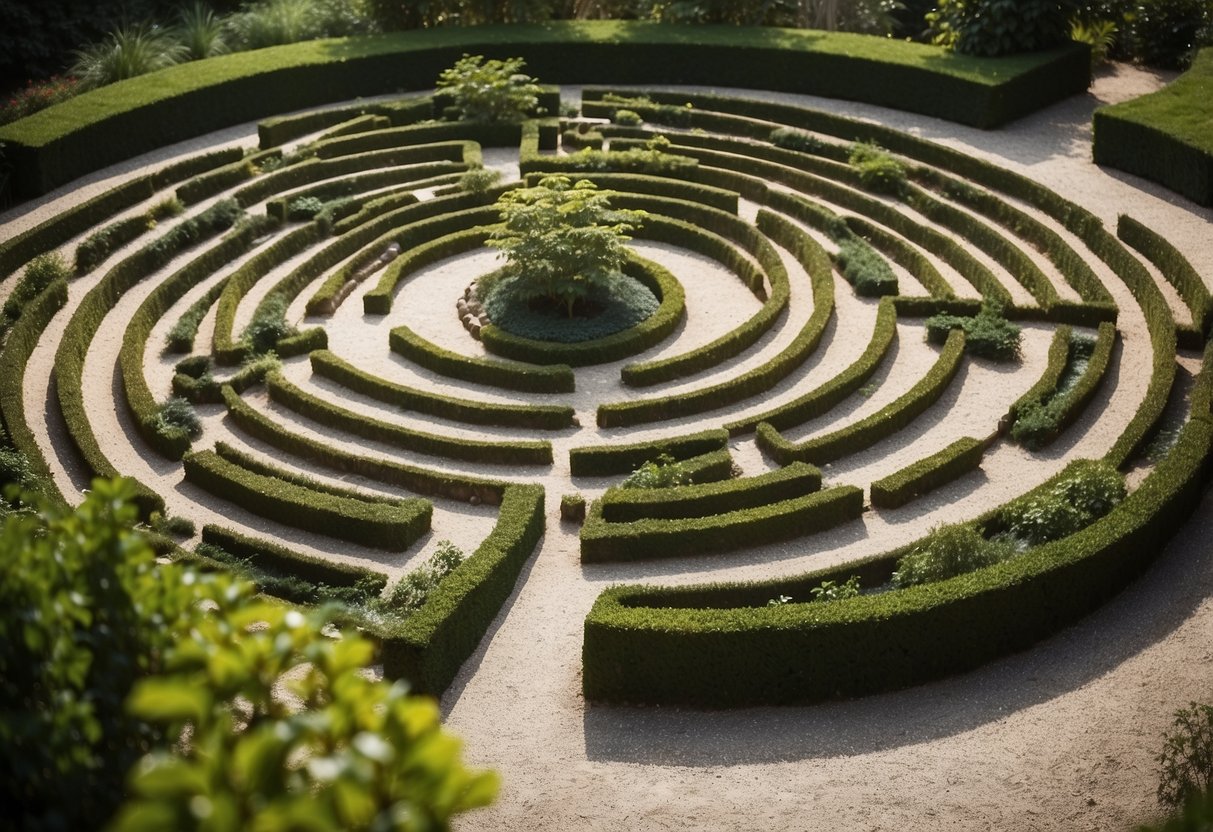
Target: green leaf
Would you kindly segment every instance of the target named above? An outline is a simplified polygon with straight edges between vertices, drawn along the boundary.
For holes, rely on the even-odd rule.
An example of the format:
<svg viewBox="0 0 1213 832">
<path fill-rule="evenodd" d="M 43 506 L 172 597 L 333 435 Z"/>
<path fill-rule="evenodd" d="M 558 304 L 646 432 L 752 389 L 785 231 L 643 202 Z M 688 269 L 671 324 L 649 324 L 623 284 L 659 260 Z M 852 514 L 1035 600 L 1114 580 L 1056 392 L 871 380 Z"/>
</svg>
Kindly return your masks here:
<svg viewBox="0 0 1213 832">
<path fill-rule="evenodd" d="M 212 707 L 212 696 L 205 687 L 192 685 L 187 681 L 178 679 L 149 678 L 140 681 L 134 689 L 127 704 L 131 712 L 146 719 L 158 721 L 187 721 L 202 722 Z"/>
</svg>

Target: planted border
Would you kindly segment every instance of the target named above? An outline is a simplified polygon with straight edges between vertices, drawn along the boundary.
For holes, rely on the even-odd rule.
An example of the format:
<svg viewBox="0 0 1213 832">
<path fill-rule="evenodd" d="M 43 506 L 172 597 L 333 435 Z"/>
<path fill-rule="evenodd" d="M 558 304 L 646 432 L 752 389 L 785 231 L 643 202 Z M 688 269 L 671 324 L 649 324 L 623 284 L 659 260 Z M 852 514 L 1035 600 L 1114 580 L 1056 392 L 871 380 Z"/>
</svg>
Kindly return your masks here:
<svg viewBox="0 0 1213 832">
<path fill-rule="evenodd" d="M 891 509 L 899 507 L 978 468 L 981 462 L 985 447 L 982 441 L 969 437 L 963 437 L 940 451 L 874 482 L 869 486 L 872 506 Z"/>
<path fill-rule="evenodd" d="M 728 435 L 725 430 L 710 430 L 685 436 L 623 444 L 570 448 L 569 456 L 572 476 L 596 477 L 627 474 L 649 461 L 655 460 L 664 453 L 676 460 L 684 460 L 697 456 L 727 449 Z"/>
</svg>

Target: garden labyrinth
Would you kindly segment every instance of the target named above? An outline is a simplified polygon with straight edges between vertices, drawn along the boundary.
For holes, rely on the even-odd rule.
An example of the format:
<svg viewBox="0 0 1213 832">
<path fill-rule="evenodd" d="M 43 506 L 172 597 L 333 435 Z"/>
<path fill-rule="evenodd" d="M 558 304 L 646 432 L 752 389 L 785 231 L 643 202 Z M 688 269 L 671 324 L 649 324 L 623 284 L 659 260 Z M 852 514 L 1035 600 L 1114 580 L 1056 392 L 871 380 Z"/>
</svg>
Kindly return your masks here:
<svg viewBox="0 0 1213 832">
<path fill-rule="evenodd" d="M 355 600 L 354 618 L 383 641 L 385 671 L 439 694 L 455 680 L 462 705 L 494 701 L 474 687 L 483 636 L 509 628 L 515 686 L 535 673 L 559 675 L 549 692 L 582 687 L 590 701 L 726 706 L 814 701 L 922 683 L 1025 647 L 1091 611 L 1143 569 L 1197 499 L 1210 440 L 1210 384 L 1203 341 L 1213 303 L 1197 270 L 1160 229 L 1134 221 L 1132 203 L 1115 227 L 1045 186 L 975 157 L 872 123 L 757 96 L 564 88 L 563 116 L 507 126 L 435 121 L 430 97 L 380 99 L 262 121 L 259 139 L 180 157 L 91 198 L 22 238 L 27 255 L 57 249 L 74 270 L 29 302 L 6 336 L 0 373 L 7 433 L 71 501 L 98 474 L 136 478 L 144 511 L 192 521 L 197 533 L 177 543 L 248 570 L 289 598 Z M 625 269 L 662 300 L 653 317 L 616 335 L 572 345 L 526 339 L 478 318 L 464 291 L 501 262 L 486 244 L 502 192 L 556 173 L 613 191 L 612 206 L 647 211 Z M 1126 474 L 1129 495 L 1101 519 L 1079 518 L 1063 537 L 1043 535 L 992 567 L 944 583 L 893 589 L 897 559 L 939 525 L 963 523 L 975 540 L 996 541 L 1069 477 L 1076 460 L 1103 460 Z M 469 557 L 404 621 L 367 598 L 425 564 L 446 539 Z M 651 476 L 679 474 L 687 483 L 667 488 L 614 488 L 631 472 L 661 458 Z M 1017 358 L 994 361 L 982 352 L 1009 323 L 1023 330 Z M 193 435 L 163 406 L 174 395 L 192 402 L 201 421 Z M 590 508 L 585 524 L 560 519 L 561 502 L 579 494 Z M 469 185 L 465 173 L 483 166 L 504 176 Z M 861 596 L 825 601 L 856 575 Z M 18 274 L 0 283 L 0 298 L 19 290 Z"/>
</svg>

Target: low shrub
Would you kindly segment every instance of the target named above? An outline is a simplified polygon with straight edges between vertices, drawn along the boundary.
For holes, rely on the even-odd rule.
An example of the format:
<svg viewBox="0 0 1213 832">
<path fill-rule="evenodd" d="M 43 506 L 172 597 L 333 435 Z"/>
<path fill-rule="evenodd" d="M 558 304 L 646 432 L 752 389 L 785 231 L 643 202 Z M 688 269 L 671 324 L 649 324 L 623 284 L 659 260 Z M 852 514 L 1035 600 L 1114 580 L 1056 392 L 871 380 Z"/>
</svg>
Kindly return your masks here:
<svg viewBox="0 0 1213 832">
<path fill-rule="evenodd" d="M 482 122 L 520 122 L 537 108 L 540 89 L 534 79 L 522 73 L 525 62 L 523 58 L 495 59 L 485 60 L 483 55 L 469 55 L 465 53 L 453 66 L 443 71 L 439 76 L 436 87 L 440 94 L 448 95 L 452 100 L 458 119 Z"/>
<path fill-rule="evenodd" d="M 823 150 L 827 145 L 823 140 L 819 139 L 809 132 L 789 127 L 781 127 L 773 130 L 769 136 L 769 141 L 778 147 L 812 154 L 816 154 Z"/>
<path fill-rule="evenodd" d="M 156 413 L 155 428 L 158 433 L 167 439 L 184 435 L 192 439 L 199 437 L 202 433 L 202 423 L 192 403 L 183 398 L 173 397 L 163 403 Z"/>
<path fill-rule="evenodd" d="M 854 287 L 856 294 L 865 297 L 876 297 L 898 294 L 898 279 L 888 264 L 869 244 L 858 237 L 852 235 L 845 238 L 840 243 L 837 259 L 844 278 Z"/>
<path fill-rule="evenodd" d="M 669 454 L 660 454 L 655 459 L 647 461 L 627 476 L 621 484 L 623 488 L 651 489 L 666 488 L 687 484 L 690 480 L 689 476 L 680 464 Z"/>
<path fill-rule="evenodd" d="M 311 220 L 324 209 L 324 202 L 316 197 L 300 197 L 289 202 L 286 215 L 287 220 L 293 222 L 303 222 Z"/>
<path fill-rule="evenodd" d="M 423 606 L 429 596 L 444 578 L 456 569 L 465 559 L 464 553 L 449 540 L 438 541 L 436 550 L 425 563 L 406 574 L 393 589 L 383 606 L 387 610 L 396 615 L 407 616 Z"/>
<path fill-rule="evenodd" d="M 280 341 L 298 334 L 298 330 L 286 321 L 285 315 L 288 303 L 285 298 L 277 294 L 268 298 L 259 307 L 244 332 L 242 342 L 253 355 L 261 355 L 276 349 Z"/>
<path fill-rule="evenodd" d="M 586 516 L 586 501 L 582 494 L 564 494 L 561 496 L 560 509 L 560 516 L 563 521 L 574 522 L 583 522 Z"/>
<path fill-rule="evenodd" d="M 155 226 L 155 221 L 147 213 L 117 221 L 92 234 L 77 246 L 75 257 L 75 273 L 82 275 L 91 271 L 102 262 L 115 250 L 131 242 Z"/>
<path fill-rule="evenodd" d="M 612 116 L 612 122 L 622 126 L 639 126 L 643 121 L 642 117 L 633 110 L 625 109 L 617 109 Z"/>
<path fill-rule="evenodd" d="M 649 288 L 639 281 L 621 272 L 615 272 L 612 277 L 592 286 L 580 301 L 599 311 L 591 317 L 569 316 L 536 309 L 530 290 L 518 276 L 506 276 L 494 282 L 484 301 L 484 308 L 493 324 L 510 333 L 529 339 L 567 343 L 576 343 L 604 338 L 635 326 L 650 317 L 660 307 L 660 301 Z"/>
<path fill-rule="evenodd" d="M 1160 767 L 1160 780 L 1157 792 L 1159 803 L 1171 809 L 1176 809 L 1197 797 L 1213 790 L 1213 706 L 1191 702 L 1188 707 L 1177 710 L 1170 730 L 1165 733 L 1163 750 L 1156 759 Z"/>
<path fill-rule="evenodd" d="M 569 452 L 571 472 L 573 476 L 607 476 L 628 474 L 647 462 L 665 454 L 677 460 L 684 460 L 728 448 L 728 433 L 723 430 L 710 430 L 691 435 L 632 443 L 572 448 Z"/>
<path fill-rule="evenodd" d="M 893 584 L 900 588 L 941 581 L 997 563 L 1015 555 L 1018 551 L 1011 543 L 989 541 L 970 525 L 958 524 L 938 527 L 908 554 L 901 558 L 893 575 Z"/>
<path fill-rule="evenodd" d="M 907 172 L 904 165 L 881 147 L 870 143 L 857 143 L 852 146 L 848 162 L 857 173 L 862 186 L 875 192 L 893 195 L 899 195 L 905 187 Z"/>
<path fill-rule="evenodd" d="M 955 329 L 963 330 L 966 336 L 966 350 L 974 355 L 999 362 L 1018 362 L 1021 357 L 1022 334 L 1020 327 L 1005 319 L 1001 305 L 987 302 L 976 316 L 969 317 L 946 314 L 935 315 L 927 320 L 927 341 L 940 345 L 947 340 L 948 333 Z"/>
<path fill-rule="evenodd" d="M 1070 464 L 1048 487 L 1039 489 L 1012 502 L 998 513 L 995 527 L 1002 529 L 996 536 L 1021 546 L 1034 546 L 1070 536 L 1108 513 L 1127 496 L 1124 476 L 1105 460 L 1079 460 Z"/>
<path fill-rule="evenodd" d="M 831 580 L 826 580 L 810 590 L 814 602 L 827 602 L 845 600 L 849 598 L 857 597 L 860 593 L 860 576 L 854 575 L 842 583 Z"/>
<path fill-rule="evenodd" d="M 26 305 L 32 301 L 56 280 L 65 280 L 72 275 L 71 270 L 61 255 L 53 251 L 36 257 L 27 264 L 24 274 L 5 301 L 0 314 L 0 335 L 7 331 L 21 314 Z"/>
<path fill-rule="evenodd" d="M 480 195 L 486 194 L 501 182 L 503 175 L 500 171 L 488 168 L 476 168 L 463 173 L 460 177 L 458 183 L 460 189 L 468 193 Z"/>
</svg>

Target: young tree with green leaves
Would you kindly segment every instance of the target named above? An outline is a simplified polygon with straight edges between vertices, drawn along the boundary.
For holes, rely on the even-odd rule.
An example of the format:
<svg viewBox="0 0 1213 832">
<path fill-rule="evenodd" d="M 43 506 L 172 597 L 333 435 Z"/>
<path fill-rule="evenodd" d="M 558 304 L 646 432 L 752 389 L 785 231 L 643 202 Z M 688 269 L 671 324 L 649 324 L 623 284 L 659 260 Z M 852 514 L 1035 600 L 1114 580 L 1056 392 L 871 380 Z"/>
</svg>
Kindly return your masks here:
<svg viewBox="0 0 1213 832">
<path fill-rule="evenodd" d="M 493 800 L 496 776 L 466 770 L 458 758 L 458 741 L 443 733 L 433 701 L 408 696 L 404 686 L 370 679 L 363 672 L 374 648 L 358 634 L 327 635 L 328 614 L 323 609 L 306 614 L 256 595 L 255 586 L 224 573 L 201 573 L 176 564 L 158 565 L 148 539 L 136 529 L 130 482 L 97 480 L 81 506 L 72 512 L 28 495 L 22 499 L 38 511 L 8 516 L 0 533 L 0 736 L 0 799 L 22 829 L 96 828 L 106 823 L 130 790 L 134 797 L 118 811 L 113 827 L 120 830 L 302 828 L 314 830 L 442 830 L 454 815 Z"/>
<path fill-rule="evenodd" d="M 522 73 L 525 62 L 522 58 L 484 60 L 484 56 L 464 54 L 460 60 L 440 74 L 437 84 L 437 91 L 451 95 L 461 119 L 482 122 L 520 122 L 537 108 L 539 88 L 534 79 Z"/>
<path fill-rule="evenodd" d="M 536 186 L 506 191 L 498 199 L 503 224 L 490 236 L 489 245 L 501 249 L 508 262 L 506 274 L 517 278 L 519 289 L 534 298 L 543 298 L 563 308 L 573 318 L 577 302 L 589 296 L 593 289 L 616 276 L 625 257 L 628 234 L 639 227 L 646 215 L 644 211 L 611 209 L 609 202 L 613 192 L 600 190 L 589 180 L 570 181 L 566 176 L 546 176 Z"/>
</svg>

